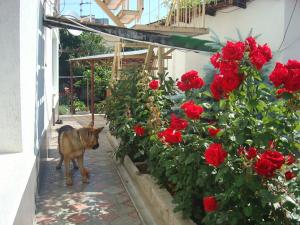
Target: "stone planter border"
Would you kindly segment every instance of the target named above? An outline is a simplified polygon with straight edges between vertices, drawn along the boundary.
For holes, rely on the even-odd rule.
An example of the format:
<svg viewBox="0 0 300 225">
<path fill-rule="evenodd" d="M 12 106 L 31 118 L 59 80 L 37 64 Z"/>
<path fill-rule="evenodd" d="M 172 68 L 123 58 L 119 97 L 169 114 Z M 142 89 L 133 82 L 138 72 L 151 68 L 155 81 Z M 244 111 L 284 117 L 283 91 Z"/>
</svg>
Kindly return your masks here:
<svg viewBox="0 0 300 225">
<path fill-rule="evenodd" d="M 128 156 L 125 156 L 124 161 L 122 165 L 118 162 L 119 173 L 121 177 L 134 186 L 135 191 L 137 191 L 138 196 L 141 197 L 144 204 L 147 208 L 153 218 L 156 218 L 156 224 L 161 225 L 196 225 L 192 220 L 188 219 L 183 219 L 181 212 L 174 213 L 173 208 L 174 210 L 175 206 L 172 202 L 172 197 L 169 192 L 165 189 L 158 186 L 152 176 L 148 174 L 141 174 L 139 170 Z M 115 137 L 113 137 L 108 131 L 107 136 L 110 143 L 115 149 L 118 147 L 119 143 Z M 119 171 L 124 169 L 125 167 L 127 174 L 124 174 L 124 171 Z M 133 199 L 135 201 L 136 196 L 134 196 Z M 130 181 L 127 181 L 129 177 Z M 150 223 L 153 224 L 153 222 Z"/>
</svg>

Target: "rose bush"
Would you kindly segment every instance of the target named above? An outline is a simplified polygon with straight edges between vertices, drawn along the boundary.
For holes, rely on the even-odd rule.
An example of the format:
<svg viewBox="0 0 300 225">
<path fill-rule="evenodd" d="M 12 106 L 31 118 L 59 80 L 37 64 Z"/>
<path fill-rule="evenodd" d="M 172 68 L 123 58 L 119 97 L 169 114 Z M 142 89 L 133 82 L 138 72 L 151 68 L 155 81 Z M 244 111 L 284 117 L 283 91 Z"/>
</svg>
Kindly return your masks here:
<svg viewBox="0 0 300 225">
<path fill-rule="evenodd" d="M 300 137 L 299 108 L 300 104 L 299 69 L 300 62 L 291 59 L 285 64 L 277 63 L 274 69 L 269 75 L 269 82 L 264 82 L 263 69 L 272 58 L 272 53 L 267 44 L 259 45 L 254 38 L 249 37 L 243 42 L 228 42 L 221 51 L 213 55 L 210 60 L 216 72 L 212 78 L 212 82 L 206 84 L 196 71 L 190 71 L 184 74 L 177 83 L 178 92 L 184 93 L 184 97 L 173 107 L 164 108 L 171 92 L 165 92 L 165 97 L 159 111 L 160 125 L 154 128 L 146 125 L 147 134 L 144 143 L 141 138 L 136 141 L 148 147 L 147 160 L 151 174 L 157 179 L 158 183 L 167 188 L 174 198 L 175 210 L 182 211 L 185 216 L 190 217 L 199 224 L 213 225 L 218 224 L 234 225 L 247 224 L 260 225 L 277 224 L 299 224 L 300 218 L 300 185 L 299 162 Z M 134 125 L 139 124 L 144 126 L 146 118 L 152 118 L 155 111 L 146 111 L 144 121 L 139 117 L 134 117 Z M 149 88 L 149 93 L 158 105 L 163 92 Z M 147 102 L 139 102 L 139 107 L 146 107 Z"/>
<path fill-rule="evenodd" d="M 174 81 L 171 79 L 166 79 L 164 74 L 158 78 L 152 79 L 153 78 L 143 76 L 142 72 L 137 67 L 129 70 L 125 70 L 120 75 L 119 80 L 114 82 L 111 87 L 112 93 L 105 101 L 105 110 L 106 116 L 109 122 L 109 127 L 112 134 L 121 139 L 121 143 L 116 155 L 118 158 L 123 159 L 125 155 L 129 155 L 134 161 L 145 161 L 151 144 L 149 137 L 154 134 L 156 135 L 157 130 L 161 125 L 161 118 L 166 115 L 163 113 L 169 113 L 169 110 L 173 103 L 170 99 L 166 98 L 168 94 L 173 92 Z M 164 112 L 160 113 L 160 109 L 164 109 Z"/>
</svg>

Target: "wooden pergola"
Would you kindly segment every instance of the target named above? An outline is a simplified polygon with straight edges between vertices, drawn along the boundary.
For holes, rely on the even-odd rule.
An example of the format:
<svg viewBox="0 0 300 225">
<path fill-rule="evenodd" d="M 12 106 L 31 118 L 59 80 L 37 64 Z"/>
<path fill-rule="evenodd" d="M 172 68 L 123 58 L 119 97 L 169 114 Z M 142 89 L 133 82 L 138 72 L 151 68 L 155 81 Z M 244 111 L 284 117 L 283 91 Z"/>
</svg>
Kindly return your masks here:
<svg viewBox="0 0 300 225">
<path fill-rule="evenodd" d="M 91 85 L 90 89 L 91 103 L 92 124 L 94 125 L 94 114 L 95 92 L 95 82 L 94 84 L 95 79 L 94 78 L 95 64 L 113 63 L 113 60 L 115 55 L 116 54 L 113 53 L 109 54 L 105 54 L 89 56 L 69 59 L 70 71 L 70 92 L 71 98 L 70 111 L 73 115 L 75 113 L 74 104 L 74 86 L 73 88 L 74 82 L 74 68 L 76 64 L 83 63 L 89 64 L 91 71 L 90 83 Z M 124 65 L 132 65 L 133 62 L 136 66 L 136 63 L 140 64 L 145 59 L 147 52 L 147 50 L 139 50 L 135 51 L 123 52 L 121 56 L 120 57 L 122 58 Z M 87 97 L 89 93 L 88 89 L 87 88 Z"/>
</svg>

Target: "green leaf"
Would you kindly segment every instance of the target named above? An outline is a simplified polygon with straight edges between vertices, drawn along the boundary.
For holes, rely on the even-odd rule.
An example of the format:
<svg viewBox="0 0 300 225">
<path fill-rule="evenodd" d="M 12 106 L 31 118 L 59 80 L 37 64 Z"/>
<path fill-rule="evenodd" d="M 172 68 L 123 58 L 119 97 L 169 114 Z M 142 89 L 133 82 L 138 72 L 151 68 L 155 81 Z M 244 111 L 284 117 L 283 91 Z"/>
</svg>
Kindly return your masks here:
<svg viewBox="0 0 300 225">
<path fill-rule="evenodd" d="M 252 214 L 252 207 L 250 206 L 246 207 L 244 207 L 243 210 L 244 214 L 248 217 L 250 217 Z"/>
<path fill-rule="evenodd" d="M 195 158 L 194 154 L 190 154 L 185 161 L 185 165 L 187 165 L 193 162 L 194 162 Z"/>
<path fill-rule="evenodd" d="M 239 176 L 236 178 L 235 185 L 238 187 L 242 186 L 242 185 L 244 182 L 244 177 L 243 176 Z"/>
<path fill-rule="evenodd" d="M 244 142 L 251 146 L 253 142 L 253 140 L 249 139 L 248 139 Z"/>
</svg>

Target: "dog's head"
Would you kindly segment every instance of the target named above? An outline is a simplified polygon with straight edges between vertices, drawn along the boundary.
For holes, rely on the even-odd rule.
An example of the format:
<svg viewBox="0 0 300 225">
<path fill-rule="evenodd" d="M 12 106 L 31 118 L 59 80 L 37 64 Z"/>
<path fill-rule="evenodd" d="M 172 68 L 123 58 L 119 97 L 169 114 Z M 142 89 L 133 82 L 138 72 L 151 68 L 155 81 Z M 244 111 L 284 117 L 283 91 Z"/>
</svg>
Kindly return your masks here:
<svg viewBox="0 0 300 225">
<path fill-rule="evenodd" d="M 98 128 L 92 128 L 88 127 L 90 128 L 86 128 L 80 129 L 83 131 L 81 132 L 80 133 L 82 139 L 83 139 L 87 149 L 97 149 L 99 147 L 99 143 L 98 141 L 99 137 L 99 133 L 104 129 L 104 127 Z"/>
</svg>

